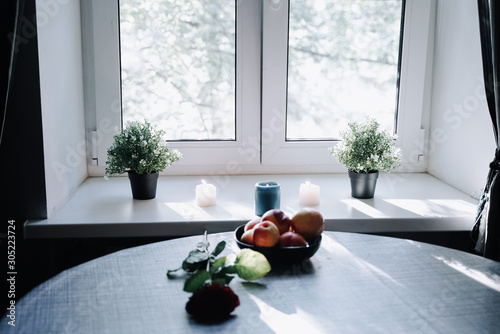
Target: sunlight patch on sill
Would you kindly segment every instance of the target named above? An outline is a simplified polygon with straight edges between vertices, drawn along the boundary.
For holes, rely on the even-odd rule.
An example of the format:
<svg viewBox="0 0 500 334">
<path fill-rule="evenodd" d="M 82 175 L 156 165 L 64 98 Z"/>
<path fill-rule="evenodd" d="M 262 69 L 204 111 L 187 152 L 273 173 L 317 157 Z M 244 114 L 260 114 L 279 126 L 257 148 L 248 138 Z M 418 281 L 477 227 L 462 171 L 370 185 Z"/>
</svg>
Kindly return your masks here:
<svg viewBox="0 0 500 334">
<path fill-rule="evenodd" d="M 390 216 L 389 216 L 369 205 L 359 200 L 355 199 L 344 199 L 340 201 L 348 206 L 353 208 L 372 218 L 390 218 Z"/>
<path fill-rule="evenodd" d="M 172 202 L 170 203 L 166 203 L 164 204 L 174 211 L 179 215 L 185 220 L 204 220 L 212 218 L 213 216 L 212 214 L 198 206 L 194 203 L 186 202 Z"/>
<path fill-rule="evenodd" d="M 204 207 L 200 207 L 193 201 L 191 202 L 164 202 L 164 204 L 180 216 L 185 221 L 225 220 L 239 220 L 247 217 L 251 217 L 254 215 L 253 208 L 249 208 L 248 206 L 238 203 L 232 202 L 226 202 L 222 205 L 216 204 L 212 206 Z"/>
<path fill-rule="evenodd" d="M 395 206 L 424 217 L 438 217 L 461 216 L 474 215 L 477 206 L 463 200 L 447 199 L 385 199 L 385 201 Z"/>
</svg>

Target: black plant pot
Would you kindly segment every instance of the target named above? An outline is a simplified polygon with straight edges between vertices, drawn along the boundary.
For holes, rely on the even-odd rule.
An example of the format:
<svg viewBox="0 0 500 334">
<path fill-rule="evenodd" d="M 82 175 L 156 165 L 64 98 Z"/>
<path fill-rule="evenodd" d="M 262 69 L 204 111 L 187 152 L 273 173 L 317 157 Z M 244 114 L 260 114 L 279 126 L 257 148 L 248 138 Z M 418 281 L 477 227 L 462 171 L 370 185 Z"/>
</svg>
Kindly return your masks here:
<svg viewBox="0 0 500 334">
<path fill-rule="evenodd" d="M 148 174 L 138 174 L 134 172 L 129 171 L 128 174 L 131 185 L 132 194 L 134 199 L 144 200 L 149 199 L 153 199 L 156 195 L 157 183 L 159 175 L 157 172 L 155 172 Z"/>
<path fill-rule="evenodd" d="M 375 171 L 367 173 L 359 173 L 348 171 L 349 176 L 351 184 L 351 196 L 355 198 L 364 199 L 373 198 L 375 193 L 377 178 L 378 180 L 379 172 Z"/>
</svg>

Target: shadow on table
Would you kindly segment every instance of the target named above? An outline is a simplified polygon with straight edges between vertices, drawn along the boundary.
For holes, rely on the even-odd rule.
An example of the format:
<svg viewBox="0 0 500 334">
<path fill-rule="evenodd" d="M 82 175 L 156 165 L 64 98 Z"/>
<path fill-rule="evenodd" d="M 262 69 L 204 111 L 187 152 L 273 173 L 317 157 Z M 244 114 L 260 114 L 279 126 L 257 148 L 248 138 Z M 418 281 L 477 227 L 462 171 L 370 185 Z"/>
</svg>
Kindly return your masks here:
<svg viewBox="0 0 500 334">
<path fill-rule="evenodd" d="M 310 258 L 298 263 L 272 263 L 272 271 L 267 275 L 271 277 L 291 275 L 297 276 L 314 274 L 316 269 L 313 263 Z"/>
<path fill-rule="evenodd" d="M 242 285 L 251 297 L 253 301 L 257 303 L 261 311 L 275 311 L 281 314 L 288 314 L 288 315 L 297 313 L 297 307 L 290 299 L 286 292 L 286 289 L 271 288 L 267 285 L 259 281 L 254 282 L 242 282 Z M 284 283 L 294 287 L 296 283 L 295 279 L 302 276 L 314 275 L 316 270 L 314 264 L 308 259 L 300 263 L 282 264 L 272 264 L 272 270 L 266 277 L 271 279 L 276 278 L 280 278 Z M 265 295 L 265 302 L 257 298 L 260 296 Z"/>
</svg>

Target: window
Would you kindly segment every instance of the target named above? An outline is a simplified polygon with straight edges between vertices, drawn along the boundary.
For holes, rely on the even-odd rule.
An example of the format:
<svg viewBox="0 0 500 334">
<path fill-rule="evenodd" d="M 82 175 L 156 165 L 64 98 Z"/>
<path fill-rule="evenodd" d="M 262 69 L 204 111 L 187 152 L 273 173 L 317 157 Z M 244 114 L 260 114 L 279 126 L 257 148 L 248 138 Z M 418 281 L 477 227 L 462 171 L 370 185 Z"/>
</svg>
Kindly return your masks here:
<svg viewBox="0 0 500 334">
<path fill-rule="evenodd" d="M 90 34 L 94 53 L 89 62 L 93 69 L 95 81 L 87 91 L 96 110 L 95 119 L 90 121 L 98 151 L 98 165 L 90 173 L 102 173 L 106 159 L 106 149 L 112 142 L 113 129 L 128 119 L 152 118 L 168 131 L 171 146 L 183 151 L 183 159 L 169 169 L 169 173 L 213 174 L 295 172 L 341 172 L 345 170 L 330 154 L 326 148 L 335 145 L 338 132 L 357 111 L 374 115 L 389 129 L 398 133 L 396 144 L 402 149 L 404 161 L 401 171 L 425 171 L 424 163 L 417 158 L 423 153 L 422 127 L 427 98 L 425 86 L 430 61 L 432 1 L 398 0 L 346 1 L 278 0 L 221 0 L 216 2 L 163 0 L 148 1 L 122 0 L 119 7 L 117 0 L 93 0 L 83 12 L 93 20 L 85 31 Z M 139 57 L 143 53 L 128 50 L 149 50 L 146 59 Z M 145 25 L 151 31 L 147 34 L 143 31 Z M 330 23 L 329 16 L 338 19 Z M 135 25 L 142 18 L 142 25 Z"/>
<path fill-rule="evenodd" d="M 207 1 L 151 0 L 120 0 L 120 36 L 122 111 L 123 124 L 131 120 L 141 120 L 146 119 L 165 130 L 167 140 L 235 140 L 235 72 L 236 26 L 235 9 L 236 3 L 232 0 Z"/>
<path fill-rule="evenodd" d="M 369 115 L 373 116 L 390 132 L 396 132 L 398 76 L 400 55 L 404 2 L 400 0 L 386 1 L 355 1 L 351 0 L 333 1 L 298 0 L 289 2 L 287 106 L 286 140 L 307 140 L 338 139 L 340 131 L 346 127 L 348 122 Z"/>
</svg>

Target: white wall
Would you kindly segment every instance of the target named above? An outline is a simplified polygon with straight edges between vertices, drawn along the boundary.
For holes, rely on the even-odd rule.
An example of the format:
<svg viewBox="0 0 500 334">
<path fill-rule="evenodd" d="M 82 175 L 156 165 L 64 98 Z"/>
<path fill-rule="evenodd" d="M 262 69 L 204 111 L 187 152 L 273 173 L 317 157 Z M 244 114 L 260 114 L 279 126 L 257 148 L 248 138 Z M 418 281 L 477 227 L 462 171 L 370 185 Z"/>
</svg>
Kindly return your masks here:
<svg viewBox="0 0 500 334">
<path fill-rule="evenodd" d="M 489 163 L 494 157 L 495 148 L 493 131 L 485 99 L 484 90 L 478 19 L 477 2 L 472 0 L 438 0 L 437 7 L 433 81 L 430 123 L 428 165 L 428 172 L 466 193 L 470 194 L 484 187 Z"/>
<path fill-rule="evenodd" d="M 80 8 L 79 0 L 36 0 L 38 34 L 42 114 L 47 202 L 47 211 L 49 217 L 64 204 L 67 199 L 87 176 L 86 159 L 86 145 L 84 129 L 84 113 Z"/>
</svg>

